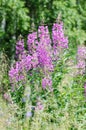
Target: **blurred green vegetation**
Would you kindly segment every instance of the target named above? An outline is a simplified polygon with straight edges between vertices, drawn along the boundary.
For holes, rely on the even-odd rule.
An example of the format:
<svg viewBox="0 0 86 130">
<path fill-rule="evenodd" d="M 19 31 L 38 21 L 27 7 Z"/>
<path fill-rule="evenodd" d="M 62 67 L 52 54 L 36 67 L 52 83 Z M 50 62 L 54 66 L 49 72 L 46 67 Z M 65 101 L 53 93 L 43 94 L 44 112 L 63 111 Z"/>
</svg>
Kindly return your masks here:
<svg viewBox="0 0 86 130">
<path fill-rule="evenodd" d="M 86 1 L 84 0 L 43 0 L 0 0 L 0 50 L 3 50 L 3 48 L 10 57 L 13 53 L 14 55 L 15 47 L 16 40 L 17 40 L 19 35 L 22 34 L 24 38 L 25 37 L 27 36 L 29 32 L 37 29 L 39 25 L 43 24 L 43 23 L 48 25 L 49 27 L 50 30 L 54 21 L 55 22 L 59 14 L 61 14 L 61 19 L 64 23 L 65 27 L 65 32 L 69 38 L 69 45 L 72 50 L 77 47 L 78 44 L 81 44 L 85 42 L 86 40 L 86 25 L 85 27 L 86 21 Z"/>
</svg>

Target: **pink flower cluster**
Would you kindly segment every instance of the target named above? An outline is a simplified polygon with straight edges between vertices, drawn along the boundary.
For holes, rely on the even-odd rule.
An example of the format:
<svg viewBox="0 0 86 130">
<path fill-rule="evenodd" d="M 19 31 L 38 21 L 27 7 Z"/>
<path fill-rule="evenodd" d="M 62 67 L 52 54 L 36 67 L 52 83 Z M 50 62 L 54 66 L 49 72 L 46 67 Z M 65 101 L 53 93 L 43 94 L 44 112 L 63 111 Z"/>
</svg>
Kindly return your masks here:
<svg viewBox="0 0 86 130">
<path fill-rule="evenodd" d="M 42 85 L 44 89 L 48 86 L 51 87 L 52 87 L 52 79 L 50 75 L 54 68 L 53 63 L 55 56 L 54 58 L 53 54 L 59 53 L 57 52 L 60 45 L 61 48 L 68 48 L 68 41 L 67 37 L 64 36 L 63 23 L 61 22 L 60 24 L 56 23 L 53 25 L 52 32 L 52 40 L 51 39 L 49 34 L 48 27 L 46 26 L 39 26 L 38 31 L 38 35 L 37 32 L 34 32 L 28 35 L 27 42 L 28 51 L 25 50 L 24 45 L 24 40 L 19 40 L 16 44 L 16 53 L 18 60 L 15 64 L 14 67 L 11 68 L 9 72 L 9 75 L 11 83 L 16 82 L 22 81 L 24 78 L 24 73 L 26 73 L 31 69 L 38 67 L 42 68 L 43 74 L 45 78 L 42 79 Z M 53 41 L 53 44 L 52 42 L 51 41 Z M 52 44 L 51 46 L 51 42 Z"/>
<path fill-rule="evenodd" d="M 40 26 L 38 30 L 39 43 L 37 49 L 38 61 L 41 68 L 42 66 L 44 77 L 46 77 L 42 79 L 42 85 L 43 89 L 46 89 L 48 87 L 52 87 L 52 78 L 48 78 L 50 77 L 50 73 L 48 72 L 51 72 L 53 69 L 52 54 L 53 54 L 52 50 L 51 41 L 49 33 L 48 28 L 47 26 Z"/>
<path fill-rule="evenodd" d="M 13 83 L 11 84 L 16 83 L 20 81 L 24 80 L 25 76 L 25 73 L 29 71 L 31 69 L 31 65 L 32 61 L 31 62 L 32 58 L 30 55 L 26 55 L 28 56 L 24 56 L 24 58 L 23 58 L 19 61 L 16 62 L 14 66 L 14 67 L 11 68 L 9 72 L 10 82 Z"/>
<path fill-rule="evenodd" d="M 48 53 L 50 53 L 47 49 L 47 45 L 45 43 L 45 45 L 40 43 L 38 46 L 37 51 L 38 58 L 39 64 L 41 67 L 45 67 L 46 65 L 47 69 L 51 70 L 53 68 L 51 55 Z"/>
<path fill-rule="evenodd" d="M 64 36 L 63 23 L 61 22 L 59 23 L 55 23 L 53 24 L 52 33 L 53 45 L 54 49 L 57 49 L 57 47 L 66 48 L 68 48 L 68 38 Z"/>
<path fill-rule="evenodd" d="M 29 33 L 27 42 L 29 54 L 33 54 L 36 49 L 37 39 L 37 32 L 34 32 L 30 34 Z"/>
<path fill-rule="evenodd" d="M 42 103 L 40 102 L 42 101 L 38 101 L 36 106 L 35 109 L 36 110 L 43 110 L 44 108 Z"/>
<path fill-rule="evenodd" d="M 46 43 L 47 45 L 51 44 L 51 41 L 48 29 L 48 26 L 39 26 L 38 31 L 38 36 L 40 40 L 41 43 Z"/>
<path fill-rule="evenodd" d="M 42 85 L 43 89 L 46 89 L 47 85 L 50 89 L 51 91 L 52 87 L 52 82 L 51 78 L 48 77 L 47 79 L 46 77 L 42 79 Z"/>
<path fill-rule="evenodd" d="M 84 46 L 79 46 L 78 49 L 78 53 L 77 51 L 78 55 L 79 60 L 81 58 L 82 59 L 86 59 L 86 47 Z"/>
<path fill-rule="evenodd" d="M 85 72 L 85 68 L 86 62 L 85 64 L 86 60 L 85 62 L 86 58 L 86 47 L 84 46 L 79 46 L 78 48 L 77 55 L 77 59 L 78 63 L 77 64 L 77 68 L 79 69 L 79 73 L 82 74 Z"/>
</svg>

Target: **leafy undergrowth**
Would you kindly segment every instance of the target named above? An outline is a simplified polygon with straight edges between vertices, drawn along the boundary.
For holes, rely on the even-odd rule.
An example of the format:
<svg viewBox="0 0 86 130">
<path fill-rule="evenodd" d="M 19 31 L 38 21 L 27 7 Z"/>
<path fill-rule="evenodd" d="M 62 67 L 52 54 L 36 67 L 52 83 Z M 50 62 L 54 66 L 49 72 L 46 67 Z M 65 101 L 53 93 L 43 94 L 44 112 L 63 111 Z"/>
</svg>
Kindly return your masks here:
<svg viewBox="0 0 86 130">
<path fill-rule="evenodd" d="M 80 81 L 80 77 L 76 77 L 77 70 L 75 65 L 71 62 L 71 64 L 69 61 L 68 69 L 67 73 L 65 73 L 62 79 L 59 83 L 55 89 L 58 89 L 51 93 L 48 92 L 42 100 L 43 104 L 43 110 L 36 110 L 35 109 L 34 114 L 32 117 L 28 117 L 22 120 L 18 120 L 15 115 L 15 113 L 19 113 L 16 111 L 19 109 L 17 105 L 10 103 L 6 103 L 1 97 L 0 100 L 0 129 L 7 130 L 20 130 L 18 129 L 25 130 L 65 130 L 86 130 L 86 107 L 85 98 L 83 92 L 84 91 L 82 81 L 82 75 Z M 57 95 L 55 94 L 53 93 L 57 93 Z M 57 91 L 58 90 L 58 93 Z"/>
</svg>

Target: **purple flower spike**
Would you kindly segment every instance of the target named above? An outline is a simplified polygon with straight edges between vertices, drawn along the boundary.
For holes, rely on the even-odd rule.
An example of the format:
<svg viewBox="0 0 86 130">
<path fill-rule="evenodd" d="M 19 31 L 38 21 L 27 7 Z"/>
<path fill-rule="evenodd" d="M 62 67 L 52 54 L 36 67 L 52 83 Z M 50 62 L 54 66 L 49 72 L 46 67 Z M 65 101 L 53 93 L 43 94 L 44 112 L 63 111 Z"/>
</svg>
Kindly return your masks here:
<svg viewBox="0 0 86 130">
<path fill-rule="evenodd" d="M 39 26 L 38 32 L 38 36 L 41 42 L 42 41 L 44 43 L 48 44 L 47 45 L 51 44 L 51 41 L 48 29 L 48 26 Z"/>
<path fill-rule="evenodd" d="M 29 54 L 33 54 L 34 50 L 35 52 L 37 41 L 37 32 L 34 32 L 30 34 L 29 33 L 27 42 Z"/>
<path fill-rule="evenodd" d="M 57 49 L 57 47 L 66 48 L 68 48 L 68 38 L 64 36 L 63 23 L 62 22 L 60 23 L 55 23 L 53 24 L 52 33 L 53 45 L 54 49 Z"/>
<path fill-rule="evenodd" d="M 38 61 L 40 66 L 44 68 L 45 66 L 49 72 L 50 69 L 51 70 L 53 70 L 52 58 L 49 51 L 48 50 L 47 45 L 44 45 L 40 43 L 37 49 Z M 51 52 L 51 54 L 52 54 L 52 53 Z"/>
</svg>

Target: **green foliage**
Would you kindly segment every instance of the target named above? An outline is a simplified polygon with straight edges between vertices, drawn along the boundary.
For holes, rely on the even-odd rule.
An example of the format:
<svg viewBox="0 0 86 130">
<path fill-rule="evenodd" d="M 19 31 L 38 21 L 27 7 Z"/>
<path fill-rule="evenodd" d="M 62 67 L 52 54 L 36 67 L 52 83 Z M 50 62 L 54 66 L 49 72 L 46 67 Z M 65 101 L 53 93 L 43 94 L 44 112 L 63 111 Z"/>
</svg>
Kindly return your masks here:
<svg viewBox="0 0 86 130">
<path fill-rule="evenodd" d="M 4 53 L 0 52 L 0 94 L 3 94 L 7 91 L 9 87 L 9 83 L 8 72 L 8 61 L 7 57 Z"/>
<path fill-rule="evenodd" d="M 0 5 L 0 17 L 1 15 L 0 20 L 0 42 L 3 44 L 0 44 L 1 48 L 0 46 L 1 51 L 3 47 L 7 52 L 7 54 L 12 55 L 12 54 L 14 51 L 14 43 L 16 42 L 16 38 L 22 33 L 23 35 L 23 31 L 24 31 L 28 30 L 29 26 L 29 18 L 28 14 L 29 10 L 25 8 L 25 5 L 23 1 L 17 0 L 13 1 L 15 0 L 5 0 L 7 1 L 1 0 Z"/>
</svg>

